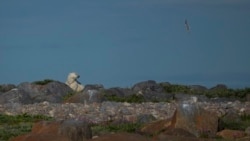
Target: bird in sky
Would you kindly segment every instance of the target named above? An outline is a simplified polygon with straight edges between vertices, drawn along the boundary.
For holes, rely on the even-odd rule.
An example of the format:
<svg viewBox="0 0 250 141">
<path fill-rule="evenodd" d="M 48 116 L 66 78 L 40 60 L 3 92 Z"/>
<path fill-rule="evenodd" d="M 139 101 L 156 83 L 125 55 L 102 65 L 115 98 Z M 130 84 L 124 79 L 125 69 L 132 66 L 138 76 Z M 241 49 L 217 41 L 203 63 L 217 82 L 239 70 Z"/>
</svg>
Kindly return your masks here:
<svg viewBox="0 0 250 141">
<path fill-rule="evenodd" d="M 185 26 L 188 33 L 190 31 L 190 27 L 188 23 L 187 19 L 185 19 Z"/>
</svg>

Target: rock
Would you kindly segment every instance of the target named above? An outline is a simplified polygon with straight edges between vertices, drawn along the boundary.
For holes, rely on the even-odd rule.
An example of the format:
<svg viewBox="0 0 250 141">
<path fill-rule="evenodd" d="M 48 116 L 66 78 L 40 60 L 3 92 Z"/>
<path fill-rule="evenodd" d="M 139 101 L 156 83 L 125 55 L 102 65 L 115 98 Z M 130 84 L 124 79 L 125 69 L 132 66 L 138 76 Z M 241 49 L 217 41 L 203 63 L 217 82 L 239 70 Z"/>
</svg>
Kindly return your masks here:
<svg viewBox="0 0 250 141">
<path fill-rule="evenodd" d="M 133 91 L 137 93 L 149 93 L 153 91 L 154 92 L 163 93 L 164 91 L 163 87 L 159 84 L 158 85 L 155 81 L 151 80 L 147 80 L 149 81 L 138 82 L 140 83 L 135 84 L 132 88 Z"/>
<path fill-rule="evenodd" d="M 130 89 L 126 88 L 122 88 L 116 87 L 115 88 L 111 88 L 104 91 L 105 95 L 110 96 L 124 97 L 129 96 L 135 93 Z"/>
<path fill-rule="evenodd" d="M 245 133 L 249 136 L 250 136 L 250 126 L 245 129 Z"/>
<path fill-rule="evenodd" d="M 148 135 L 155 135 L 161 133 L 162 131 L 166 131 L 165 130 L 174 128 L 175 120 L 174 122 L 172 118 L 169 119 L 161 120 L 160 120 L 149 123 L 145 125 L 140 129 L 140 133 Z M 173 115 L 176 116 L 176 113 Z"/>
<path fill-rule="evenodd" d="M 147 123 L 151 122 L 156 120 L 156 119 L 153 115 L 149 114 L 143 114 L 138 116 L 137 115 L 137 119 L 136 123 L 144 124 Z"/>
<path fill-rule="evenodd" d="M 18 85 L 17 88 L 11 90 L 7 92 L 0 95 L 0 104 L 9 103 L 14 103 L 29 104 L 41 102 L 46 101 L 55 103 L 59 103 L 63 101 L 63 97 L 70 93 L 72 93 L 72 91 L 66 84 L 56 81 L 54 81 L 44 85 L 40 85 L 38 84 L 25 82 Z"/>
<path fill-rule="evenodd" d="M 15 88 L 17 87 L 13 84 L 2 84 L 4 85 L 0 85 L 0 92 L 3 93 L 10 91 L 10 90 Z"/>
<path fill-rule="evenodd" d="M 141 135 L 132 133 L 118 133 L 114 134 L 109 134 L 101 136 L 91 140 L 92 141 L 152 141 L 149 137 L 145 137 Z"/>
<path fill-rule="evenodd" d="M 246 135 L 247 134 L 243 131 L 235 130 L 224 129 L 226 130 L 223 130 L 217 133 L 217 135 L 223 137 L 224 139 L 228 139 L 233 140 L 245 137 Z"/>
<path fill-rule="evenodd" d="M 92 137 L 92 132 L 89 124 L 85 122 L 81 121 L 69 120 L 65 120 L 60 127 L 58 133 L 61 135 L 67 136 L 69 138 L 73 141 L 83 141 L 85 138 L 85 140 L 93 138 Z"/>
<path fill-rule="evenodd" d="M 198 85 L 190 85 L 189 87 L 191 91 L 198 92 L 196 93 L 201 93 L 207 90 L 208 89 L 204 86 Z"/>
<path fill-rule="evenodd" d="M 211 90 L 227 90 L 227 86 L 223 84 L 219 84 L 215 86 L 211 88 L 209 89 Z"/>
<path fill-rule="evenodd" d="M 161 134 L 153 138 L 154 141 L 217 141 L 216 139 L 202 138 L 191 137 L 183 136 L 173 136 L 171 135 Z"/>
<path fill-rule="evenodd" d="M 202 102 L 206 102 L 210 100 L 205 96 L 203 95 L 193 95 L 189 94 L 177 93 L 179 94 L 174 94 L 174 100 L 176 100 L 178 102 L 188 101 L 199 102 L 197 101 Z"/>
<path fill-rule="evenodd" d="M 196 137 L 194 135 L 187 131 L 183 129 L 179 128 L 173 128 L 169 129 L 161 133 L 159 136 L 165 135 L 176 136 L 181 137 L 179 136 L 186 137 Z"/>
<path fill-rule="evenodd" d="M 211 136 L 215 136 L 217 131 L 218 125 L 218 118 L 216 114 L 210 112 L 205 110 L 195 103 L 188 103 L 182 102 L 177 105 L 177 112 L 176 117 L 172 117 L 176 119 L 175 128 L 180 128 L 185 130 L 198 137 L 205 134 L 210 137 Z"/>
<path fill-rule="evenodd" d="M 101 85 L 86 85 L 86 87 L 85 87 L 83 92 L 78 93 L 72 96 L 64 102 L 71 103 L 81 103 L 85 104 L 96 103 L 100 103 L 104 101 L 103 86 Z"/>
<path fill-rule="evenodd" d="M 239 114 L 235 111 L 231 111 L 233 110 L 229 111 L 224 115 L 224 116 L 219 119 L 219 128 L 218 126 L 219 131 L 222 130 L 226 128 L 227 128 L 229 127 L 224 127 L 229 125 L 231 126 L 230 129 L 237 129 L 239 124 L 241 124 L 241 118 Z"/>
<path fill-rule="evenodd" d="M 146 102 L 168 102 L 174 99 L 174 94 L 168 94 L 161 92 L 163 93 L 157 92 L 151 91 L 153 92 L 148 92 L 143 94 L 143 96 Z"/>
<path fill-rule="evenodd" d="M 14 141 L 38 141 L 36 140 L 43 141 L 85 141 L 88 139 L 92 138 L 92 133 L 90 127 L 87 123 L 79 121 L 67 120 L 63 121 L 57 121 L 53 122 L 49 121 L 42 121 L 35 124 L 34 125 L 32 129 L 32 132 L 24 135 L 19 136 L 11 140 Z"/>
<path fill-rule="evenodd" d="M 250 94 L 247 94 L 246 96 L 246 100 L 249 101 L 250 101 Z"/>
</svg>

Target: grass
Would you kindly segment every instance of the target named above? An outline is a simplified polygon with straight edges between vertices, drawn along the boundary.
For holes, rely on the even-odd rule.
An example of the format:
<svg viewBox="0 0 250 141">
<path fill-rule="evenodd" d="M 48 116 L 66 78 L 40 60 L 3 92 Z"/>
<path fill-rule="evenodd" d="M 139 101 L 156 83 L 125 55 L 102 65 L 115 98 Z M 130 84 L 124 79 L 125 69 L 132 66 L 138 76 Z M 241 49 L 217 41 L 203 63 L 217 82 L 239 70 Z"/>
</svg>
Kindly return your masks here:
<svg viewBox="0 0 250 141">
<path fill-rule="evenodd" d="M 25 114 L 13 116 L 0 114 L 0 141 L 6 141 L 13 137 L 26 133 L 30 132 L 32 127 L 32 124 L 35 122 L 43 120 L 52 120 L 52 118 L 46 116 L 40 115 L 31 115 Z"/>
</svg>

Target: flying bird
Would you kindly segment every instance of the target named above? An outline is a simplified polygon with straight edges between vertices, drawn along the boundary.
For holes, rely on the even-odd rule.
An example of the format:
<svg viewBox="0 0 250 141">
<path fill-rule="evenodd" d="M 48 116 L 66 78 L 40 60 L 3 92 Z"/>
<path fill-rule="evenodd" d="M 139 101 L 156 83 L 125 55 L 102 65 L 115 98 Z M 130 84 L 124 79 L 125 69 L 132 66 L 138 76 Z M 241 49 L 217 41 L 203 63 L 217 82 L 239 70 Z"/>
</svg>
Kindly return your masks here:
<svg viewBox="0 0 250 141">
<path fill-rule="evenodd" d="M 190 27 L 188 23 L 187 19 L 185 19 L 185 26 L 188 33 L 190 31 Z"/>
</svg>

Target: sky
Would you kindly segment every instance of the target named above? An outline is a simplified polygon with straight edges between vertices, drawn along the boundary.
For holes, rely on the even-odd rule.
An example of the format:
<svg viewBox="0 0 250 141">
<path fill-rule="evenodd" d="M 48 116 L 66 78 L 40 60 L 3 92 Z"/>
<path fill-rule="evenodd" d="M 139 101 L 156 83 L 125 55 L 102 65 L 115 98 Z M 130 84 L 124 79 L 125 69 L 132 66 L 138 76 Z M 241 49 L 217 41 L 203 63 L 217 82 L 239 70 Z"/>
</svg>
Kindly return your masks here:
<svg viewBox="0 0 250 141">
<path fill-rule="evenodd" d="M 175 84 L 194 85 L 198 84 L 211 87 L 221 83 L 233 88 L 239 88 L 250 87 L 250 0 L 104 0 L 76 0 L 72 1 L 66 0 L 0 0 L 0 84 L 13 84 L 17 85 L 23 82 L 31 82 L 46 79 L 50 79 L 65 82 L 69 72 L 76 72 L 81 76 L 79 80 L 83 85 L 90 84 L 102 84 L 106 87 L 130 87 L 139 81 L 154 80 L 158 82 L 168 82 Z M 185 20 L 187 20 L 191 31 L 186 31 Z"/>
</svg>

